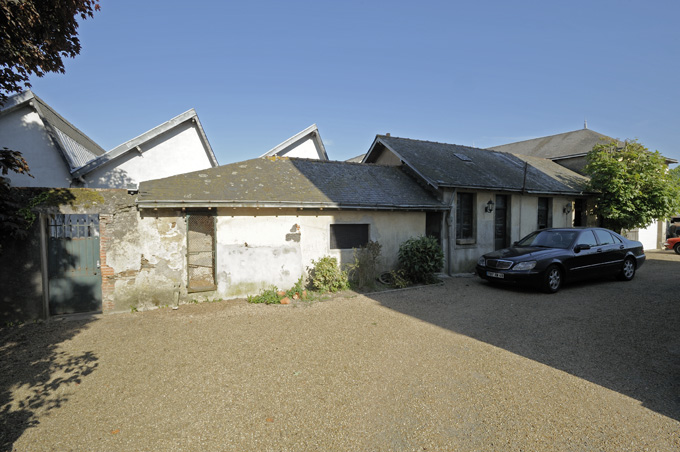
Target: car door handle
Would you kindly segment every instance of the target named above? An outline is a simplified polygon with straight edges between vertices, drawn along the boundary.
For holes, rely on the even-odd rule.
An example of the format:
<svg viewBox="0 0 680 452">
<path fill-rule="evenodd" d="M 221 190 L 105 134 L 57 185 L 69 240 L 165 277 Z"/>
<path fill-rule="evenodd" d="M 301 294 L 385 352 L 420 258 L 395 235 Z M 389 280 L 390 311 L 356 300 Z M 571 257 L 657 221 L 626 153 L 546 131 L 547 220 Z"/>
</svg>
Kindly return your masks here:
<svg viewBox="0 0 680 452">
<path fill-rule="evenodd" d="M 602 248 L 598 248 L 597 251 L 599 253 L 603 252 L 602 251 Z"/>
</svg>

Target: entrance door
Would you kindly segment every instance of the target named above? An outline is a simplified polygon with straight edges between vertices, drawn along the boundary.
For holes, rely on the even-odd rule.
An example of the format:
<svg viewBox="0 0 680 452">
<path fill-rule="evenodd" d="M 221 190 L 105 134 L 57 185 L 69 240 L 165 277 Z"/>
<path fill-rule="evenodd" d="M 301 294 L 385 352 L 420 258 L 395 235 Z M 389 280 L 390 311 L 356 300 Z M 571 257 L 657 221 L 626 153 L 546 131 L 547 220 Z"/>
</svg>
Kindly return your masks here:
<svg viewBox="0 0 680 452">
<path fill-rule="evenodd" d="M 509 245 L 509 221 L 507 203 L 508 205 L 507 195 L 496 195 L 495 218 L 494 228 L 495 248 L 496 250 L 504 248 Z"/>
<path fill-rule="evenodd" d="M 48 267 L 49 315 L 54 315 L 101 311 L 102 296 L 101 291 L 99 222 L 99 215 L 71 214 L 58 214 L 52 216 L 49 221 Z"/>
<path fill-rule="evenodd" d="M 188 291 L 193 292 L 216 290 L 215 277 L 215 217 L 212 215 L 198 214 L 187 214 L 187 258 L 188 280 Z"/>
</svg>

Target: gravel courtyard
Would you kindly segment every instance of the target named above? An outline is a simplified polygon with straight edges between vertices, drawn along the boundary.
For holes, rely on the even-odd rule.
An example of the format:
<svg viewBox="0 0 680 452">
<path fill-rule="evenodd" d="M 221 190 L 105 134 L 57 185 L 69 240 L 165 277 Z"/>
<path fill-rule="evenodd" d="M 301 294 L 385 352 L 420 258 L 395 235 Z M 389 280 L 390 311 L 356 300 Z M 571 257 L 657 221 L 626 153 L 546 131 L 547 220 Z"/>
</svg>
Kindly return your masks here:
<svg viewBox="0 0 680 452">
<path fill-rule="evenodd" d="M 653 250 L 633 282 L 606 281 L 569 285 L 556 295 L 547 295 L 523 288 L 492 286 L 475 277 L 454 277 L 437 286 L 365 295 L 345 293 L 328 301 L 280 306 L 250 305 L 241 300 L 180 306 L 178 310 L 168 309 L 5 328 L 0 333 L 0 451 L 186 451 L 209 450 L 240 451 L 548 451 L 680 451 L 680 297 L 677 290 L 680 256 Z"/>
</svg>

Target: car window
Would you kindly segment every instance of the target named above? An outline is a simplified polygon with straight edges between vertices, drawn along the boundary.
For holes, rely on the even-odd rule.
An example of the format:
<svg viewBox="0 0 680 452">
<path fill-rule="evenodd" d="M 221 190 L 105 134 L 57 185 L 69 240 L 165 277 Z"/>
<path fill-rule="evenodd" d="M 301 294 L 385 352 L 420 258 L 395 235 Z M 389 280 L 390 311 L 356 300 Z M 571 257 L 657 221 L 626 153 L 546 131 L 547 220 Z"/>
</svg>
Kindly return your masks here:
<svg viewBox="0 0 680 452">
<path fill-rule="evenodd" d="M 596 229 L 594 231 L 600 245 L 605 245 L 614 244 L 612 236 L 609 232 L 604 230 Z"/>
<path fill-rule="evenodd" d="M 593 246 L 597 246 L 597 241 L 592 231 L 585 231 L 583 232 L 582 232 L 577 243 L 578 244 L 583 244 Z"/>
<path fill-rule="evenodd" d="M 518 242 L 517 246 L 545 247 L 546 248 L 560 248 L 565 249 L 569 247 L 573 241 L 575 233 L 571 231 L 551 231 L 542 230 L 533 233 Z"/>
<path fill-rule="evenodd" d="M 611 234 L 613 238 L 615 244 L 619 244 L 623 243 L 622 239 L 616 235 L 615 234 Z"/>
</svg>

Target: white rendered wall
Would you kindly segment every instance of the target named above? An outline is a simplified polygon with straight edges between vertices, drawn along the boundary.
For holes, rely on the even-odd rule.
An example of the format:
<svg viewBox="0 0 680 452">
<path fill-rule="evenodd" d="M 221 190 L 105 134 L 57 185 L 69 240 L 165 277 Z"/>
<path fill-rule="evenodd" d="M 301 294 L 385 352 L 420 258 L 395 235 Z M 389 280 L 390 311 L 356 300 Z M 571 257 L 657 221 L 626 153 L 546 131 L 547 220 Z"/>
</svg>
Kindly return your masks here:
<svg viewBox="0 0 680 452">
<path fill-rule="evenodd" d="M 26 107 L 0 116 L 0 147 L 6 147 L 12 150 L 20 151 L 27 162 L 34 178 L 10 172 L 5 176 L 10 179 L 13 186 L 24 187 L 70 187 L 71 183 L 70 173 L 67 165 L 58 149 L 53 143 L 41 119 L 33 108 Z"/>
<path fill-rule="evenodd" d="M 378 241 L 382 246 L 382 269 L 391 269 L 396 265 L 399 245 L 409 238 L 425 234 L 425 212 L 385 212 L 337 211 L 329 212 L 285 210 L 280 211 L 247 209 L 219 209 L 217 220 L 217 245 L 216 249 L 218 294 L 223 297 L 241 297 L 258 292 L 273 285 L 285 290 L 293 286 L 313 260 L 329 255 L 337 258 L 340 264 L 353 263 L 353 250 L 330 250 L 330 223 L 356 223 L 369 224 L 369 240 Z"/>
<path fill-rule="evenodd" d="M 638 230 L 638 240 L 642 243 L 645 250 L 650 250 L 657 249 L 659 240 L 658 241 L 659 231 L 658 222 L 654 221 L 651 225 L 646 228 Z"/>
<path fill-rule="evenodd" d="M 213 167 L 201 139 L 197 127 L 192 122 L 185 122 L 153 139 L 140 145 L 142 153 L 133 150 L 85 175 L 86 185 L 91 188 L 126 188 L 130 185 L 136 185 L 143 181 L 162 178 Z"/>
<path fill-rule="evenodd" d="M 321 151 L 317 146 L 315 140 L 311 136 L 307 136 L 301 142 L 295 143 L 278 152 L 277 155 L 280 156 L 313 159 L 319 160 Z"/>
</svg>

